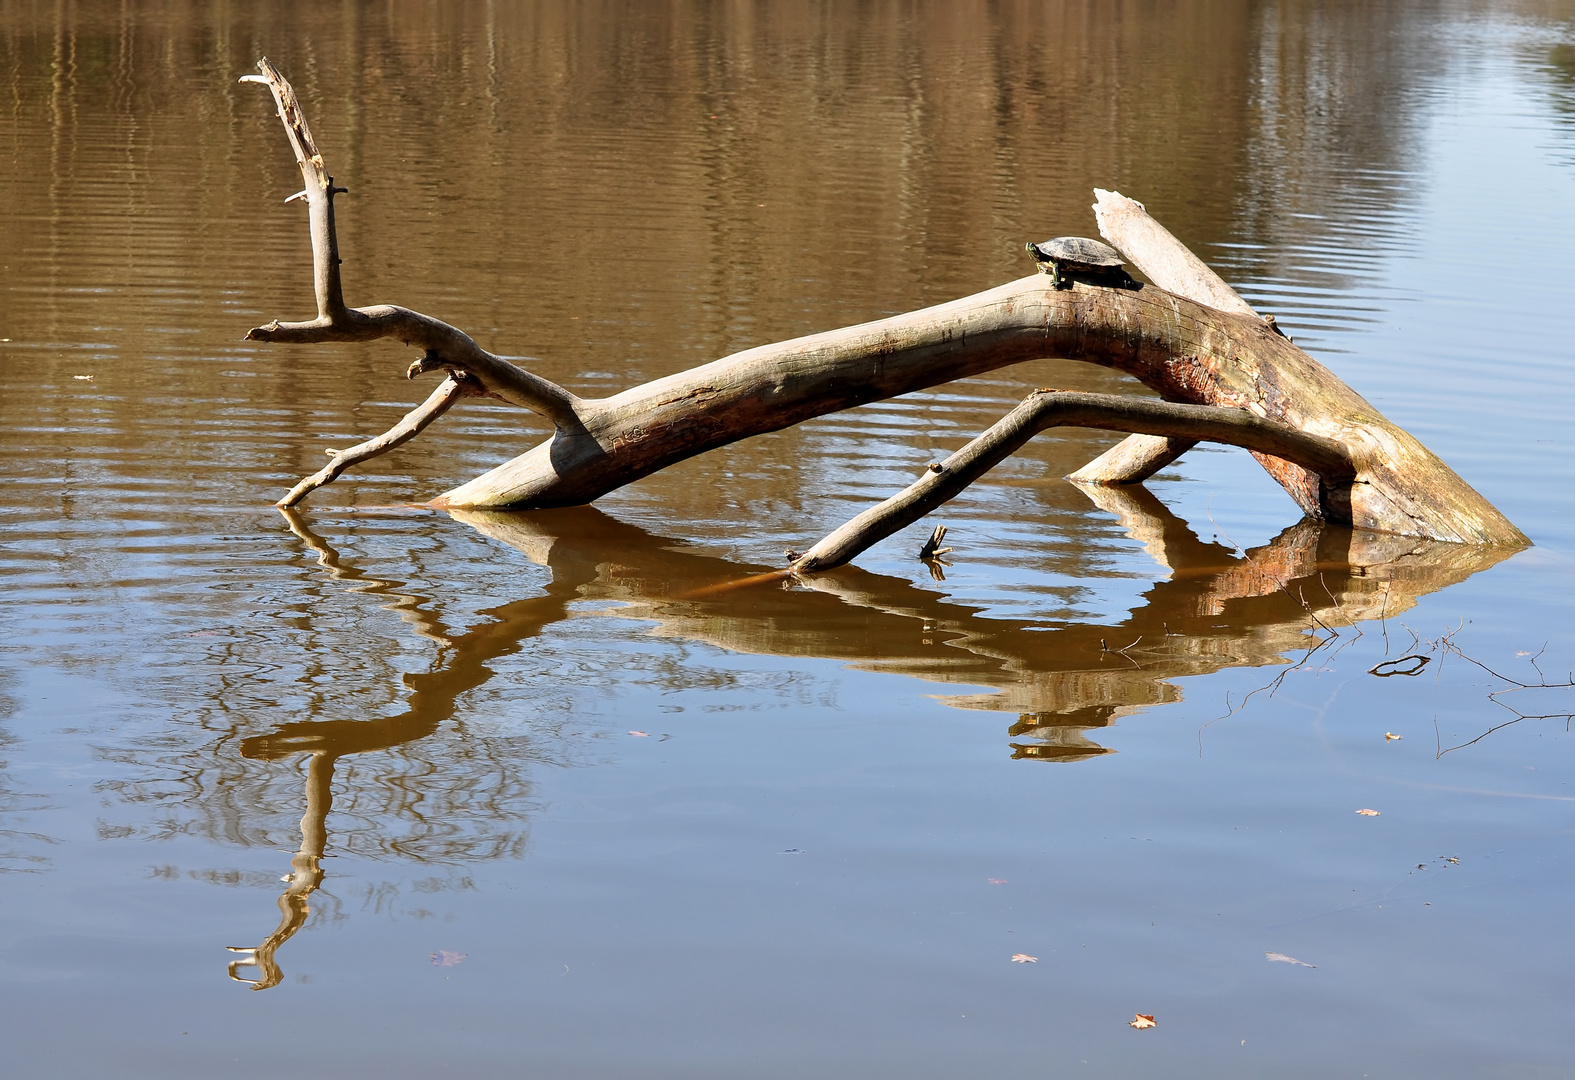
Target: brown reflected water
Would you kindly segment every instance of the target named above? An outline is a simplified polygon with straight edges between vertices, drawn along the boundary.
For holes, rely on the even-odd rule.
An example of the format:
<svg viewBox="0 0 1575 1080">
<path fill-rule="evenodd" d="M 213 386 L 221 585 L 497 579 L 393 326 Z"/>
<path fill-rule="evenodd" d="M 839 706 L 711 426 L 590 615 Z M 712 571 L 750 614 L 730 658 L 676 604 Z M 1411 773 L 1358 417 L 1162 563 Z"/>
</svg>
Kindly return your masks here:
<svg viewBox="0 0 1575 1080">
<path fill-rule="evenodd" d="M 992 695 L 946 699 L 959 706 L 1019 712 L 1007 733 L 1013 758 L 1066 762 L 1111 752 L 1084 735 L 1136 710 L 1180 699 L 1172 680 L 1235 666 L 1275 666 L 1299 651 L 1301 663 L 1365 621 L 1403 616 L 1421 596 L 1456 583 L 1508 557 L 1503 550 L 1375 536 L 1304 521 L 1241 557 L 1218 543 L 1205 543 L 1142 488 L 1088 492 L 1170 576 L 1147 592 L 1144 605 L 1119 624 L 1040 627 L 983 617 L 912 581 L 848 568 L 807 579 L 791 590 L 779 579 L 718 592 L 715 586 L 750 570 L 618 521 L 593 508 L 526 513 L 451 511 L 451 515 L 551 570 L 547 593 L 483 611 L 478 627 L 453 633 L 430 613 L 430 601 L 406 594 L 396 604 L 415 631 L 440 647 L 433 671 L 406 677 L 408 711 L 385 719 L 295 721 L 240 743 L 242 757 L 272 761 L 307 754 L 301 842 L 279 901 L 279 928 L 229 966 L 231 977 L 266 990 L 284 978 L 274 952 L 306 924 L 310 896 L 323 882 L 335 764 L 347 755 L 387 750 L 427 737 L 455 716 L 457 700 L 493 677 L 497 662 L 574 615 L 573 606 L 588 601 L 615 601 L 620 616 L 655 623 L 652 632 L 745 654 L 831 658 L 870 670 L 1001 688 Z M 404 797 L 380 809 L 387 817 L 441 821 L 476 816 L 506 832 L 493 843 L 444 849 L 418 842 L 408 849 L 438 861 L 496 857 L 514 845 L 509 807 L 486 799 L 487 787 L 468 769 L 389 792 Z M 367 580 L 293 510 L 284 510 L 289 526 L 337 581 Z M 450 773 L 450 762 L 434 762 L 434 773 Z M 227 785 L 197 782 L 197 790 Z"/>
<path fill-rule="evenodd" d="M 1480 670 L 1439 662 L 1423 678 L 1371 679 L 1369 666 L 1449 632 L 1494 665 L 1569 664 L 1575 359 L 1569 345 L 1574 9 L 1568 2 L 820 3 L 182 4 L 0 0 L 0 908 L 0 1036 L 19 1075 L 262 1076 L 273 1065 L 235 1054 L 262 1030 L 291 1032 L 298 1058 L 354 1075 L 753 1076 L 1179 1075 L 1562 1075 L 1566 1061 L 1569 748 L 1558 724 L 1525 722 L 1440 758 L 1498 722 Z M 1047 359 L 729 446 L 575 511 L 447 515 L 406 509 L 512 456 L 542 437 L 537 420 L 496 404 L 466 402 L 411 444 L 343 478 L 283 519 L 268 505 L 334 447 L 380 432 L 423 396 L 398 345 L 269 348 L 240 340 L 251 325 L 310 313 L 310 263 L 296 172 L 266 93 L 235 81 L 264 54 L 294 82 L 337 180 L 347 299 L 421 308 L 577 392 L 599 396 L 748 347 L 968 295 L 1026 272 L 1023 241 L 1092 231 L 1091 188 L 1130 193 L 1307 347 L 1481 489 L 1538 543 L 1518 556 L 1312 527 L 1244 455 L 1199 451 L 1134 492 L 1083 491 L 1059 479 L 1112 441 L 1077 431 L 1040 439 L 940 514 L 958 548 L 940 578 L 911 556 L 933 520 L 812 581 L 744 585 L 990 424 L 1036 385 L 1137 393 L 1119 374 Z M 1161 1015 L 1156 1033 L 1125 1028 L 1135 1009 Z M 222 993 L 223 968 L 266 994 Z"/>
</svg>

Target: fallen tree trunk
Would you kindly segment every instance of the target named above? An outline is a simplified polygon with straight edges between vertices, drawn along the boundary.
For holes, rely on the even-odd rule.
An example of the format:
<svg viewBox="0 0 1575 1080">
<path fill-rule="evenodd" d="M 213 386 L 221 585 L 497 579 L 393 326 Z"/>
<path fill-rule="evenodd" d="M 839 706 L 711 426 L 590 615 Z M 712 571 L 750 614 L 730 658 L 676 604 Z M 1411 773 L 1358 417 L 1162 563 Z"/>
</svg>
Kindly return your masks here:
<svg viewBox="0 0 1575 1080">
<path fill-rule="evenodd" d="M 1028 360 L 1055 357 L 1096 363 L 1131 374 L 1169 402 L 1243 410 L 1284 429 L 1338 444 L 1344 451 L 1338 473 L 1318 473 L 1275 456 L 1260 459 L 1312 517 L 1367 529 L 1455 541 L 1518 546 L 1528 542 L 1521 533 L 1451 470 L 1268 324 L 1251 314 L 1227 312 L 1152 286 L 1131 290 L 1076 283 L 1061 289 L 1040 273 L 959 300 L 875 322 L 752 349 L 602 399 L 583 399 L 486 351 L 459 330 L 428 316 L 393 306 L 348 308 L 342 299 L 333 216 L 334 186 L 287 81 L 264 59 L 254 80 L 270 85 L 302 171 L 311 218 L 318 317 L 304 323 L 272 323 L 247 334 L 256 341 L 297 342 L 396 338 L 425 350 L 408 375 L 443 369 L 461 382 L 473 378 L 480 392 L 534 410 L 554 422 L 554 434 L 536 448 L 437 498 L 433 505 L 476 509 L 580 505 L 695 454 L 829 413 Z M 395 445 L 394 432 L 355 449 L 361 461 Z M 1206 427 L 1181 426 L 1166 432 L 1180 442 L 1210 437 Z M 405 430 L 435 418 L 435 398 L 404 422 Z"/>
</svg>

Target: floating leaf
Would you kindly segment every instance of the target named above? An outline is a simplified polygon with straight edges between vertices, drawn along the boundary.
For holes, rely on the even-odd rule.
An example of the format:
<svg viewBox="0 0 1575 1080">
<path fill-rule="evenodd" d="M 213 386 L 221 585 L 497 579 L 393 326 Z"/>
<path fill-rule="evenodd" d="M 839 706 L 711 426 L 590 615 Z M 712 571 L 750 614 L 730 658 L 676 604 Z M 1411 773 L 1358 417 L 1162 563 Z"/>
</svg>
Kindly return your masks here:
<svg viewBox="0 0 1575 1080">
<path fill-rule="evenodd" d="M 1402 735 L 1386 732 L 1385 737 L 1386 741 L 1397 741 L 1402 739 Z"/>
<path fill-rule="evenodd" d="M 1011 956 L 1011 962 L 1018 963 L 1037 963 L 1037 958 L 1028 954 L 1018 953 Z"/>
<path fill-rule="evenodd" d="M 1134 1020 L 1129 1021 L 1129 1026 L 1141 1030 L 1156 1027 L 1157 1025 L 1153 1014 L 1135 1014 Z"/>
<path fill-rule="evenodd" d="M 1367 816 L 1380 816 L 1380 812 L 1372 809 L 1365 809 L 1359 809 L 1355 811 L 1358 815 Z"/>
<path fill-rule="evenodd" d="M 1312 968 L 1316 968 L 1316 965 L 1309 964 L 1284 954 L 1273 952 L 1266 952 L 1265 956 L 1268 961 L 1275 962 L 1280 962 Z"/>
<path fill-rule="evenodd" d="M 628 735 L 639 737 L 650 737 L 648 732 L 637 730 L 630 730 Z"/>
<path fill-rule="evenodd" d="M 434 966 L 443 967 L 451 967 L 459 965 L 467 958 L 468 954 L 446 950 L 441 950 L 437 952 L 429 954 L 429 958 Z"/>
</svg>

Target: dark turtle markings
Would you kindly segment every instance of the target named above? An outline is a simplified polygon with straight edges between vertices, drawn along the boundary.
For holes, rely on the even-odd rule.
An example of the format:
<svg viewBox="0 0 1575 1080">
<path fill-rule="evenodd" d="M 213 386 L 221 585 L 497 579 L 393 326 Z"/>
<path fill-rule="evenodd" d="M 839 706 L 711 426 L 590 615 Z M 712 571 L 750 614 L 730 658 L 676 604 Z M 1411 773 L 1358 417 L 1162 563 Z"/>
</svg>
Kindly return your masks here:
<svg viewBox="0 0 1575 1080">
<path fill-rule="evenodd" d="M 1040 271 L 1051 275 L 1053 287 L 1057 289 L 1070 287 L 1072 281 L 1118 288 L 1136 289 L 1141 287 L 1124 269 L 1121 254 L 1107 244 L 1087 238 L 1067 236 L 1054 238 L 1037 244 L 1030 242 L 1025 248 L 1039 265 Z"/>
</svg>

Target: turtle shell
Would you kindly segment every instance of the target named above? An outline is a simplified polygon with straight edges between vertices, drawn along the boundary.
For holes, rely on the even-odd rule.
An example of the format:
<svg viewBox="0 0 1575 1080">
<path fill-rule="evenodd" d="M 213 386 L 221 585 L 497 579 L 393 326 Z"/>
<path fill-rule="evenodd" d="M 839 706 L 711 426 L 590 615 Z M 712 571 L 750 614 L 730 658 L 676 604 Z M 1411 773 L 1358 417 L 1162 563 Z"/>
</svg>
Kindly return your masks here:
<svg viewBox="0 0 1575 1080">
<path fill-rule="evenodd" d="M 1054 238 L 1031 246 L 1040 261 L 1053 261 L 1065 269 L 1104 270 L 1116 269 L 1123 265 L 1123 258 L 1115 249 L 1099 241 L 1087 238 L 1067 236 Z"/>
</svg>

